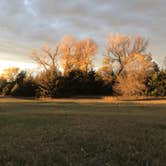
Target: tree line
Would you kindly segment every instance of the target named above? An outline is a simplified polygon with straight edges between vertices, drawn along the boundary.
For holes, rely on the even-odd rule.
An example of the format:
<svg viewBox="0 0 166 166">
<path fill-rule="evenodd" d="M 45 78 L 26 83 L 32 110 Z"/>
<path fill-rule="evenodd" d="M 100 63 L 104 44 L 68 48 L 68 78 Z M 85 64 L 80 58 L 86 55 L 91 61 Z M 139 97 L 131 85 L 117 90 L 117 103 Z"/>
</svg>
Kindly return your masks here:
<svg viewBox="0 0 166 166">
<path fill-rule="evenodd" d="M 114 35 L 110 34 L 105 44 L 105 48 L 102 66 L 96 69 L 94 66 L 96 57 L 99 53 L 97 44 L 94 40 L 90 38 L 77 40 L 74 36 L 66 36 L 59 40 L 52 49 L 49 45 L 45 45 L 41 50 L 33 50 L 31 57 L 38 65 L 40 70 L 36 74 L 23 71 L 16 67 L 5 69 L 0 78 L 0 94 L 3 95 L 22 96 L 29 97 L 68 97 L 82 95 L 113 95 L 136 96 L 166 96 L 166 68 L 159 68 L 158 64 L 153 59 L 150 53 L 147 53 L 148 41 L 140 36 L 130 36 L 118 34 Z"/>
</svg>

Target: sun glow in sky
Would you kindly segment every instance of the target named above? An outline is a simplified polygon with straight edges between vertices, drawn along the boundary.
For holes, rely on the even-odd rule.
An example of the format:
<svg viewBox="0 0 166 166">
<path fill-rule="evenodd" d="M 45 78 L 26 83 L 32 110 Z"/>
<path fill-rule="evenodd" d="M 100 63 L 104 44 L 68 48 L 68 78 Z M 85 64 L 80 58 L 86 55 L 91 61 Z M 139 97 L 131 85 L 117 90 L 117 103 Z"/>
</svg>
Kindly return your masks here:
<svg viewBox="0 0 166 166">
<path fill-rule="evenodd" d="M 30 70 L 28 69 L 33 70 L 34 69 L 35 70 L 37 66 L 35 64 L 31 63 L 20 62 L 7 60 L 1 60 L 0 63 L 0 74 L 2 74 L 4 69 L 12 67 L 17 67 L 21 69 L 28 70 L 26 69 Z"/>
<path fill-rule="evenodd" d="M 97 42 L 100 47 L 99 50 L 103 50 L 107 36 L 110 32 L 131 35 L 140 35 L 148 39 L 149 39 L 149 51 L 157 62 L 161 64 L 164 58 L 166 51 L 165 42 L 166 44 L 166 12 L 165 8 L 166 4 L 166 0 L 99 0 L 34 0 L 0 0 L 0 70 L 2 71 L 3 68 L 10 67 L 14 65 L 24 68 L 31 67 L 34 65 L 31 60 L 29 55 L 33 48 L 39 49 L 46 43 L 53 45 L 65 35 L 73 35 L 77 38 L 91 37 Z M 104 53 L 99 52 L 99 57 Z"/>
</svg>

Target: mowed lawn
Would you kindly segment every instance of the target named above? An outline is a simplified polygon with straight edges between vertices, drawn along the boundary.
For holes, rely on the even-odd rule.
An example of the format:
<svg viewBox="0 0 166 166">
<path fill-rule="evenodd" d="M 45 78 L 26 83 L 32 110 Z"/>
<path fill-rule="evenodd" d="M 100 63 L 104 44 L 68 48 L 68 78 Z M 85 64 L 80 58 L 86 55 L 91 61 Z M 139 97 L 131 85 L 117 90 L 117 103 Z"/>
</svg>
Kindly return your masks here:
<svg viewBox="0 0 166 166">
<path fill-rule="evenodd" d="M 0 103 L 0 166 L 83 166 L 166 166 L 166 104 L 153 104 L 120 103 L 89 102 L 78 102 L 74 100 L 67 101 L 37 101 L 33 100 L 25 101 L 23 100 L 9 101 L 7 99 Z"/>
</svg>

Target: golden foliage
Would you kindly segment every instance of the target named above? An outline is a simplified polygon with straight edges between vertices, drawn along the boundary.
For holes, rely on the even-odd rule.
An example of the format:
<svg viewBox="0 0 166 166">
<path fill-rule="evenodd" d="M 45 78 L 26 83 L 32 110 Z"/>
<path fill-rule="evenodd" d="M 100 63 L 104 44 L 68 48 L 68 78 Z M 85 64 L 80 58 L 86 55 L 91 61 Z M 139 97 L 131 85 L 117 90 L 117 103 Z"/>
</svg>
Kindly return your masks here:
<svg viewBox="0 0 166 166">
<path fill-rule="evenodd" d="M 125 63 L 123 71 L 124 72 L 117 76 L 117 82 L 118 82 L 115 87 L 115 91 L 116 90 L 120 92 L 124 95 L 132 95 L 141 94 L 145 89 L 146 88 L 145 83 L 146 78 L 154 71 L 154 62 L 153 64 L 151 57 L 148 55 L 134 54 L 131 56 L 127 57 Z"/>
<path fill-rule="evenodd" d="M 70 36 L 64 36 L 61 41 L 60 44 L 60 61 L 61 67 L 62 67 L 65 74 L 66 74 L 70 71 L 74 69 L 74 65 L 75 51 L 76 39 L 74 37 Z"/>
<path fill-rule="evenodd" d="M 119 74 L 123 71 L 124 65 L 125 61 L 126 63 L 126 58 L 133 55 L 134 54 L 140 54 L 144 53 L 149 42 L 140 36 L 133 37 L 125 35 L 121 35 L 121 34 L 114 35 L 111 33 L 108 37 L 106 44 L 107 57 L 108 56 L 112 57 L 113 62 L 118 62 L 120 66 L 119 70 Z"/>
<path fill-rule="evenodd" d="M 13 81 L 16 77 L 18 74 L 20 69 L 17 67 L 12 67 L 10 68 L 4 69 L 4 71 L 1 76 L 7 80 L 9 81 Z"/>
<path fill-rule="evenodd" d="M 97 51 L 97 44 L 90 38 L 83 40 L 79 40 L 76 45 L 76 58 L 75 60 L 76 68 L 78 68 L 87 73 L 87 72 L 89 72 L 87 71 L 92 69 L 93 65 L 92 61 L 94 56 L 96 55 Z"/>
<path fill-rule="evenodd" d="M 52 52 L 49 45 L 45 45 L 41 51 L 34 50 L 31 57 L 32 57 L 34 61 L 46 70 L 51 69 L 57 70 L 62 69 L 65 75 L 66 74 L 75 69 L 79 69 L 85 72 L 87 72 L 92 69 L 93 65 L 93 56 L 94 58 L 97 52 L 97 44 L 90 38 L 88 38 L 84 40 L 80 40 L 76 41 L 76 39 L 72 36 L 64 36 L 60 42 L 55 45 L 55 48 Z"/>
<path fill-rule="evenodd" d="M 79 69 L 85 72 L 88 72 L 91 68 L 92 70 L 93 65 L 92 61 L 97 52 L 97 45 L 93 40 L 89 38 L 84 40 L 80 40 L 76 41 L 76 40 L 74 37 L 70 36 L 66 36 L 61 40 L 60 45 L 60 59 L 61 65 L 64 71 L 64 73 L 69 73 L 70 71 L 75 69 Z"/>
<path fill-rule="evenodd" d="M 112 58 L 108 56 L 107 56 L 105 57 L 104 57 L 103 61 L 103 65 L 102 66 L 98 71 L 99 75 L 102 76 L 103 80 L 108 81 L 106 82 L 111 82 L 113 79 L 113 69 L 112 62 Z"/>
</svg>

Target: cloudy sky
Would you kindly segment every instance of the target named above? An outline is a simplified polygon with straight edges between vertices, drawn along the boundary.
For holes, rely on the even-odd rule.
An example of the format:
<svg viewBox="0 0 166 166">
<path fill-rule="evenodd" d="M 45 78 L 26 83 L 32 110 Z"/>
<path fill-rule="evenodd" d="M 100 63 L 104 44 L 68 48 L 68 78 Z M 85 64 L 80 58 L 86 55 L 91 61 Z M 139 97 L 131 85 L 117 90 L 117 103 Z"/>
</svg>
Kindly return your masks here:
<svg viewBox="0 0 166 166">
<path fill-rule="evenodd" d="M 1 68 L 13 65 L 17 65 L 27 67 L 33 66 L 29 56 L 33 48 L 40 48 L 45 43 L 49 43 L 52 45 L 64 35 L 67 34 L 74 35 L 78 38 L 84 38 L 88 36 L 92 37 L 101 47 L 103 46 L 107 36 L 110 32 L 117 33 L 123 33 L 132 35 L 139 34 L 149 39 L 150 43 L 149 49 L 156 60 L 161 64 L 163 59 L 166 54 L 166 9 L 165 11 L 166 4 L 166 0 L 0 0 L 0 64 Z"/>
</svg>

